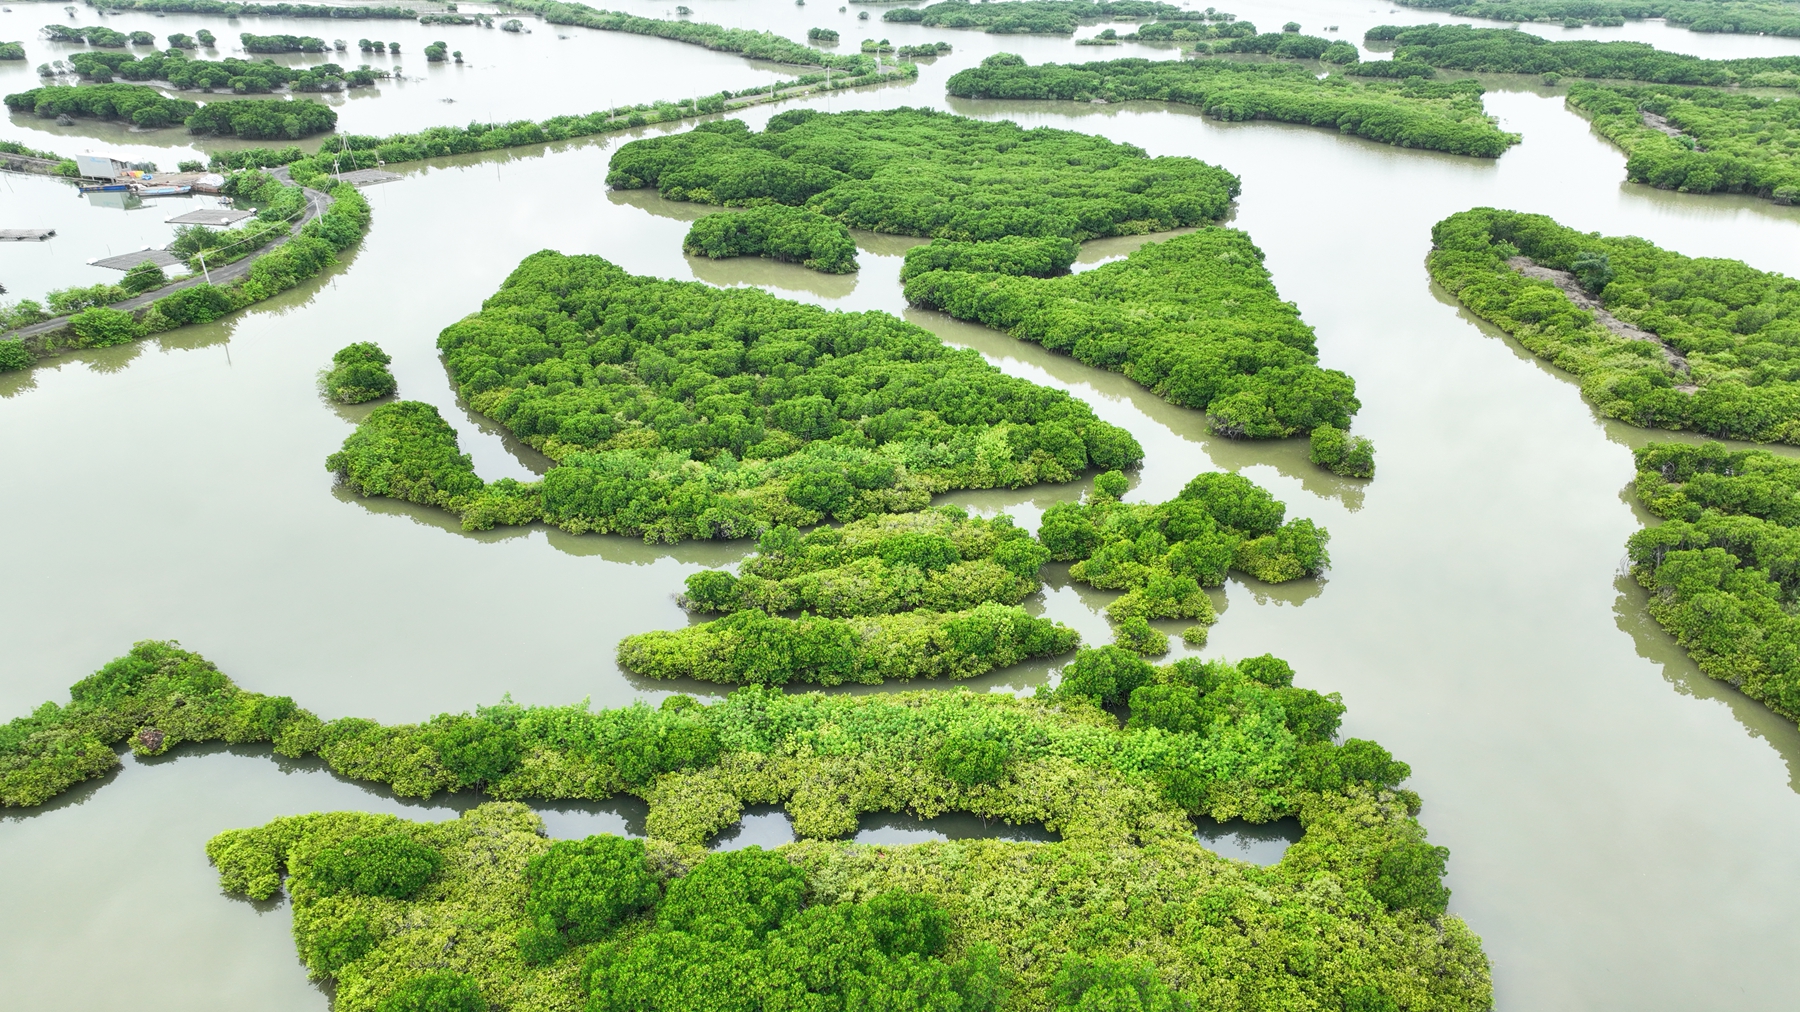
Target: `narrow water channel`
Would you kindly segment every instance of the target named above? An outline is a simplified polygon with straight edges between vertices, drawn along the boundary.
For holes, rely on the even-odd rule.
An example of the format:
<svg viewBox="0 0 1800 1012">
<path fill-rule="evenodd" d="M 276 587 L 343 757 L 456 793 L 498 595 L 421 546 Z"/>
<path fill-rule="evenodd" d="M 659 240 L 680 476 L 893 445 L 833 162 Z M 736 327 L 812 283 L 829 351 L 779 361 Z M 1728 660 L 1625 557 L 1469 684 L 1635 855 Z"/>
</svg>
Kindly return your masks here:
<svg viewBox="0 0 1800 1012">
<path fill-rule="evenodd" d="M 541 465 L 457 406 L 434 352 L 437 331 L 477 307 L 522 257 L 540 248 L 600 254 L 637 273 L 758 285 L 825 306 L 896 311 L 1019 375 L 1072 390 L 1144 443 L 1147 458 L 1131 497 L 1161 500 L 1202 469 L 1238 469 L 1332 531 L 1332 571 L 1304 588 L 1228 583 L 1206 656 L 1282 655 L 1306 687 L 1344 693 L 1347 735 L 1375 738 L 1412 766 L 1432 841 L 1450 847 L 1451 907 L 1485 940 L 1501 1010 L 1786 1009 L 1796 991 L 1800 731 L 1701 676 L 1644 614 L 1642 593 L 1618 574 L 1625 539 L 1645 520 L 1627 502 L 1632 447 L 1657 435 L 1597 419 L 1570 382 L 1433 291 L 1423 267 L 1432 222 L 1479 204 L 1543 212 L 1580 229 L 1635 234 L 1688 254 L 1741 258 L 1760 268 L 1800 274 L 1800 211 L 1746 198 L 1692 197 L 1623 184 L 1623 158 L 1562 107 L 1559 89 L 1495 78 L 1488 108 L 1526 140 L 1496 163 L 1400 150 L 1317 130 L 1261 123 L 1218 124 L 1186 108 L 946 101 L 943 77 L 1000 49 L 1065 60 L 1113 55 L 1056 41 L 875 25 L 867 33 L 906 42 L 944 34 L 959 48 L 909 87 L 830 96 L 813 104 L 833 109 L 918 105 L 1080 130 L 1225 165 L 1245 180 L 1234 221 L 1264 248 L 1278 287 L 1317 329 L 1323 363 L 1354 375 L 1363 406 L 1355 427 L 1379 446 L 1380 478 L 1368 484 L 1337 480 L 1307 465 L 1302 443 L 1233 443 L 1127 381 L 986 330 L 905 308 L 896 279 L 905 240 L 866 236 L 862 273 L 844 280 L 761 262 L 691 262 L 678 248 L 692 210 L 601 188 L 610 146 L 580 142 L 411 168 L 405 180 L 369 190 L 376 224 L 343 269 L 229 321 L 0 378 L 0 528 L 10 532 L 0 623 L 7 647 L 0 713 L 22 714 L 142 638 L 179 638 L 253 690 L 289 694 L 322 715 L 410 721 L 498 700 L 610 706 L 710 688 L 629 678 L 611 660 L 622 634 L 688 622 L 672 598 L 689 572 L 741 559 L 744 544 L 658 546 L 537 528 L 466 535 L 439 513 L 335 493 L 323 464 L 356 417 L 323 402 L 314 378 L 338 346 L 375 339 L 393 354 L 402 394 L 444 408 L 486 477 L 525 476 Z M 40 811 L 0 815 L 0 971 L 9 1007 L 34 1010 L 159 1003 L 186 1008 L 325 1009 L 293 955 L 284 908 L 223 898 L 200 848 L 211 834 L 281 814 L 350 807 L 445 819 L 452 808 L 406 805 L 312 768 L 221 750 L 138 765 Z M 1104 642 L 1104 596 L 1051 575 L 1041 610 Z M 592 78 L 670 80 L 744 60 L 686 47 L 678 64 L 585 66 Z M 693 0 L 699 18 L 740 24 L 759 11 L 786 33 L 835 9 Z M 600 806 L 546 811 L 554 835 L 630 831 L 639 810 Z M 1320 1 L 1299 18 L 1286 6 L 1238 11 L 1260 23 L 1429 19 Z M 1029 522 L 1075 486 L 951 496 Z M 1800 40 L 1710 38 L 1654 27 L 1659 46 L 1700 45 L 1800 52 Z M 998 671 L 976 687 L 1018 692 L 1053 676 L 1052 664 Z M 604 104 L 569 70 L 574 108 Z M 778 813 L 745 824 L 779 843 Z"/>
</svg>

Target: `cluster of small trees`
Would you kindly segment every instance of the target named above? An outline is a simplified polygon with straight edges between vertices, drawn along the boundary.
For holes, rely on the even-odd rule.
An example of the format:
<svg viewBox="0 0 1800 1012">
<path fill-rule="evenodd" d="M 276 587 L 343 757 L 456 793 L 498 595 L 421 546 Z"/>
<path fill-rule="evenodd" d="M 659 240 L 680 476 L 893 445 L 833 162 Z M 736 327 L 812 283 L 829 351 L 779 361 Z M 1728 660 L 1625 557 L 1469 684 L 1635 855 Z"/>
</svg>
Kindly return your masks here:
<svg viewBox="0 0 1800 1012">
<path fill-rule="evenodd" d="M 241 33 L 239 39 L 246 52 L 275 54 L 282 53 L 321 53 L 326 51 L 327 45 L 323 38 L 286 35 L 261 36 L 249 33 Z"/>
<path fill-rule="evenodd" d="M 717 259 L 745 256 L 758 256 L 800 264 L 825 273 L 849 273 L 858 270 L 855 242 L 843 225 L 809 209 L 776 204 L 760 205 L 741 212 L 721 212 L 702 217 L 694 222 L 683 242 L 685 252 Z"/>
<path fill-rule="evenodd" d="M 285 3 L 241 3 L 228 0 L 92 0 L 91 6 L 106 10 L 177 13 L 221 16 L 229 18 L 252 17 L 355 19 L 412 19 L 417 16 L 414 9 L 394 6 L 324 5 Z"/>
<path fill-rule="evenodd" d="M 1155 18 L 1165 21 L 1190 21 L 1203 30 L 1209 21 L 1233 22 L 1234 16 L 1207 13 L 1153 0 L 1017 0 L 994 4 L 961 0 L 943 0 L 924 7 L 898 7 L 885 13 L 882 20 L 898 23 L 920 23 L 928 27 L 979 28 L 990 34 L 1072 34 L 1081 24 L 1099 21 L 1138 18 Z"/>
<path fill-rule="evenodd" d="M 1321 79 L 1305 66 L 1213 60 L 1158 61 L 1127 59 L 1080 65 L 1045 64 L 1028 67 L 1020 57 L 1001 53 L 952 76 L 946 85 L 951 96 L 979 98 L 1165 101 L 1197 106 L 1208 115 L 1227 120 L 1269 119 L 1320 126 L 1386 143 L 1481 157 L 1497 157 L 1519 141 L 1518 135 L 1501 131 L 1483 108 L 1478 82 L 1358 81 L 1336 75 Z M 1306 38 L 1279 34 L 1276 39 Z"/>
<path fill-rule="evenodd" d="M 347 71 L 332 62 L 309 67 L 286 67 L 269 60 L 249 61 L 233 58 L 216 61 L 187 58 L 179 48 L 164 53 L 135 57 L 129 54 L 92 51 L 72 54 L 67 62 L 84 78 L 96 83 L 109 83 L 116 77 L 131 81 L 165 80 L 180 90 L 211 90 L 228 88 L 237 94 L 265 94 L 287 85 L 296 91 L 328 92 L 371 83 L 375 76 L 364 71 Z"/>
<path fill-rule="evenodd" d="M 1703 672 L 1732 684 L 1790 720 L 1800 720 L 1800 668 L 1793 645 L 1800 640 L 1800 620 L 1793 614 L 1800 584 L 1800 462 L 1761 450 L 1733 450 L 1721 444 L 1651 443 L 1635 451 L 1638 475 L 1633 489 L 1647 510 L 1668 522 L 1636 533 L 1628 544 L 1635 577 L 1651 592 L 1650 613 L 1692 656 Z"/>
<path fill-rule="evenodd" d="M 183 122 L 201 108 L 192 101 L 166 98 L 152 87 L 123 84 L 98 84 L 78 87 L 50 86 L 7 95 L 3 99 L 9 109 L 22 112 L 28 111 L 40 118 L 67 116 L 108 120 L 122 119 L 145 128 L 162 127 Z"/>
<path fill-rule="evenodd" d="M 1603 414 L 1646 427 L 1685 429 L 1731 438 L 1800 443 L 1800 386 L 1792 377 L 1797 353 L 1785 339 L 1800 308 L 1800 282 L 1729 260 L 1687 257 L 1634 237 L 1602 237 L 1567 228 L 1544 216 L 1483 208 L 1455 214 L 1433 227 L 1434 249 L 1426 261 L 1433 278 L 1473 311 L 1508 332 L 1530 350 L 1580 378 L 1583 393 Z M 1618 320 L 1654 337 L 1654 341 L 1609 329 L 1552 282 L 1523 276 L 1508 263 L 1520 255 L 1543 267 L 1565 272 Z"/>
</svg>

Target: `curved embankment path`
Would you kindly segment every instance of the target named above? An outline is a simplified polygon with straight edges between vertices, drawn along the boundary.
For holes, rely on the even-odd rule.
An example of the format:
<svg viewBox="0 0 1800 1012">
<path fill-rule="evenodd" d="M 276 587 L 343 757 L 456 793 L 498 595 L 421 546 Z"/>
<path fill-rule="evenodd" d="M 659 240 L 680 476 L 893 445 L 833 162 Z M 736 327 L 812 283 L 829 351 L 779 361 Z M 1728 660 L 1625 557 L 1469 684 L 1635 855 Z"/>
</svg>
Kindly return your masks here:
<svg viewBox="0 0 1800 1012">
<path fill-rule="evenodd" d="M 193 276 L 113 304 L 107 308 L 125 311 L 134 311 L 148 306 L 165 295 L 207 281 L 206 274 Z M 286 244 L 284 239 L 231 264 L 209 270 L 212 285 L 224 285 L 245 277 L 257 259 Z M 289 239 L 308 223 L 320 217 L 334 202 L 328 194 L 304 187 L 305 203 L 302 214 L 290 228 Z M 61 331 L 68 325 L 71 316 L 66 315 L 17 329 L 4 336 L 24 339 L 29 346 L 36 344 L 29 339 Z M 284 170 L 272 174 L 287 182 L 287 176 Z M 41 347 L 33 347 L 34 351 L 42 352 Z"/>
</svg>

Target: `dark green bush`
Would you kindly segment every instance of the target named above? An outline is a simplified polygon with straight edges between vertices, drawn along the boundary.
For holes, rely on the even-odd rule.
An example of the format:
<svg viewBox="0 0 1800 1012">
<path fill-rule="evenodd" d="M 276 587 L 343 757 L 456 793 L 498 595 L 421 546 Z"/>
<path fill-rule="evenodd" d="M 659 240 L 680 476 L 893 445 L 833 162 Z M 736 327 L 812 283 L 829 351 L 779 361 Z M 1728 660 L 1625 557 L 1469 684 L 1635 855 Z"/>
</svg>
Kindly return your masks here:
<svg viewBox="0 0 1800 1012">
<path fill-rule="evenodd" d="M 1334 473 L 1348 477 L 1373 478 L 1375 469 L 1373 443 L 1368 438 L 1351 436 L 1342 430 L 1330 425 L 1321 425 L 1313 430 L 1310 436 L 1310 458 L 1313 463 L 1323 466 Z"/>
<path fill-rule="evenodd" d="M 164 286 L 168 280 L 162 269 L 152 261 L 146 260 L 128 270 L 121 282 L 121 286 L 130 294 L 134 295 Z"/>
<path fill-rule="evenodd" d="M 246 100 L 211 102 L 185 118 L 185 122 L 190 134 L 229 135 L 247 139 L 295 139 L 335 129 L 338 114 L 327 104 L 310 100 Z"/>
<path fill-rule="evenodd" d="M 127 343 L 145 336 L 146 330 L 135 318 L 132 313 L 99 306 L 93 306 L 82 310 L 70 318 L 69 325 L 83 347 L 99 348 Z"/>
<path fill-rule="evenodd" d="M 404 899 L 413 895 L 437 872 L 442 863 L 442 855 L 436 850 L 399 833 L 353 837 L 334 847 L 325 848 L 314 855 L 307 872 L 307 881 L 322 897 L 343 893 Z"/>
<path fill-rule="evenodd" d="M 949 736 L 934 756 L 935 766 L 944 776 L 960 785 L 969 786 L 995 782 L 1005 775 L 1009 752 L 1004 742 L 972 734 Z"/>
<path fill-rule="evenodd" d="M 41 119 L 63 116 L 109 120 L 122 119 L 147 128 L 164 126 L 182 121 L 200 108 L 195 102 L 166 98 L 154 88 L 142 85 L 101 83 L 77 86 L 51 85 L 8 95 L 3 99 L 8 108 L 17 111 L 28 111 Z"/>
<path fill-rule="evenodd" d="M 1370 888 L 1370 893 L 1393 910 L 1411 909 L 1429 917 L 1441 916 L 1445 911 L 1451 891 L 1441 881 L 1449 854 L 1447 848 L 1431 846 L 1422 842 L 1400 844 L 1380 856 L 1376 878 Z"/>
<path fill-rule="evenodd" d="M 1714 60 L 1659 50 L 1647 43 L 1626 41 L 1554 40 L 1519 30 L 1431 24 L 1416 26 L 1380 26 L 1370 31 L 1367 38 L 1396 42 L 1395 58 L 1442 68 L 1495 73 L 1547 74 L 1692 85 L 1722 85 L 1762 72 L 1800 72 L 1800 56 L 1769 57 Z"/>
<path fill-rule="evenodd" d="M 35 360 L 31 353 L 19 339 L 0 340 L 0 372 L 27 368 L 33 364 Z"/>
<path fill-rule="evenodd" d="M 659 884 L 646 865 L 643 842 L 600 834 L 578 841 L 558 841 L 546 852 L 532 859 L 525 873 L 530 885 L 525 911 L 539 927 L 561 932 L 570 943 L 579 944 L 600 940 L 627 918 L 655 905 L 661 893 Z"/>
<path fill-rule="evenodd" d="M 388 367 L 392 358 L 371 342 L 362 342 L 340 349 L 333 357 L 333 367 L 326 376 L 325 384 L 328 395 L 342 403 L 360 403 L 394 394 L 396 381 Z"/>
<path fill-rule="evenodd" d="M 1138 1012 L 1184 1012 L 1191 1006 L 1159 979 L 1153 965 L 1144 960 L 1117 960 L 1105 957 L 1085 959 L 1071 955 L 1065 958 L 1050 987 L 1051 1008 L 1058 1010 Z"/>
</svg>

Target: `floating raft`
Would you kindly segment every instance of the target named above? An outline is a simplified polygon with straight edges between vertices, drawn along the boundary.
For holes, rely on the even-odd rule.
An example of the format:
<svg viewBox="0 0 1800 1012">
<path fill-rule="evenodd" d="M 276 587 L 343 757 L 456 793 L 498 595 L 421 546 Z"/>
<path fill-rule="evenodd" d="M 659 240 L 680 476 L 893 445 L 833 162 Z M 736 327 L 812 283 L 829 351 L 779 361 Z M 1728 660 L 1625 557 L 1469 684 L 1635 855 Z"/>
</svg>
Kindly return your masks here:
<svg viewBox="0 0 1800 1012">
<path fill-rule="evenodd" d="M 148 260 L 161 268 L 185 263 L 180 257 L 166 250 L 156 249 L 145 249 L 128 253 L 88 262 L 93 266 L 126 271 Z"/>
<path fill-rule="evenodd" d="M 255 216 L 255 211 L 227 208 L 204 208 L 184 213 L 165 220 L 167 224 L 190 225 L 228 226 L 237 222 Z"/>
<path fill-rule="evenodd" d="M 28 228 L 26 229 L 0 229 L 0 241 L 44 241 L 56 235 L 55 229 L 49 228 Z"/>
<path fill-rule="evenodd" d="M 345 182 L 357 187 L 364 187 L 403 179 L 401 175 L 377 169 L 359 169 L 337 175 L 332 178 Z"/>
</svg>

